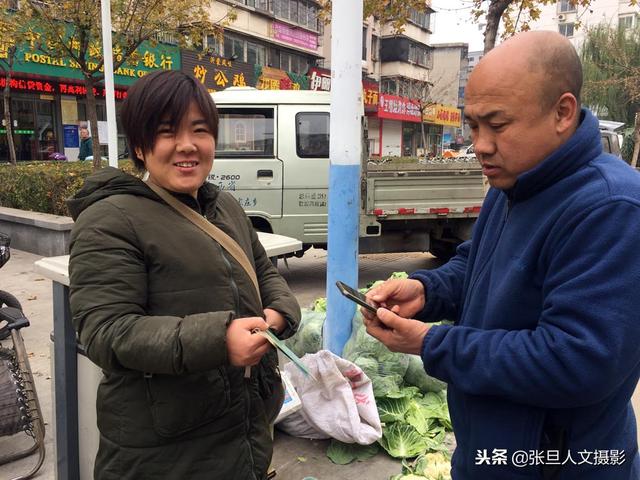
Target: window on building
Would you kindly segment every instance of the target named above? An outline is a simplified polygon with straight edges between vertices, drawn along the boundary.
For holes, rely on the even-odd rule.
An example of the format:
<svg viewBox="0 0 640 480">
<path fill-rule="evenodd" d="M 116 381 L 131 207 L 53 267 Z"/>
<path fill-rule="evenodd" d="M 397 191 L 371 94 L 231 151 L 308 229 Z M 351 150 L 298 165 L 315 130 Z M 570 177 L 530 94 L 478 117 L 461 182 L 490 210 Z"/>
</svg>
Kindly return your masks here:
<svg viewBox="0 0 640 480">
<path fill-rule="evenodd" d="M 314 1 L 308 0 L 273 0 L 273 12 L 276 17 L 282 19 L 292 22 L 316 31 L 318 30 L 317 15 L 317 9 Z"/>
<path fill-rule="evenodd" d="M 572 12 L 576 10 L 576 6 L 572 4 L 570 0 L 562 0 L 558 2 L 558 10 L 563 13 L 566 12 Z"/>
<path fill-rule="evenodd" d="M 274 152 L 273 146 L 274 140 L 274 113 L 272 108 L 229 108 L 219 107 L 219 132 L 216 144 L 216 158 L 253 157 L 272 157 Z"/>
<path fill-rule="evenodd" d="M 203 50 L 211 55 L 216 56 L 223 55 L 223 49 L 222 42 L 218 38 L 213 35 L 207 35 L 204 42 L 203 46 Z"/>
<path fill-rule="evenodd" d="M 624 29 L 630 29 L 634 28 L 636 16 L 632 14 L 630 15 L 620 15 L 619 17 L 618 24 L 619 28 Z"/>
<path fill-rule="evenodd" d="M 430 61 L 429 63 L 430 58 L 429 51 L 426 47 L 413 43 L 409 47 L 409 56 L 408 58 L 409 62 L 415 63 L 421 66 L 429 67 Z"/>
<path fill-rule="evenodd" d="M 430 31 L 430 18 L 431 14 L 428 12 L 412 9 L 410 13 L 410 21 L 423 28 Z"/>
<path fill-rule="evenodd" d="M 367 27 L 363 27 L 362 32 L 362 60 L 367 60 L 367 31 L 368 31 Z"/>
<path fill-rule="evenodd" d="M 574 23 L 564 23 L 558 25 L 558 29 L 559 33 L 567 37 L 573 37 L 574 33 Z"/>
<path fill-rule="evenodd" d="M 247 63 L 261 66 L 266 65 L 266 54 L 267 50 L 265 46 L 259 45 L 252 42 L 247 42 Z"/>
<path fill-rule="evenodd" d="M 398 88 L 396 79 L 390 78 L 385 78 L 387 79 L 382 79 L 380 87 L 381 91 L 381 93 L 397 95 L 397 90 Z"/>
<path fill-rule="evenodd" d="M 298 113 L 296 116 L 296 147 L 297 155 L 302 158 L 329 158 L 329 114 L 325 112 L 309 112 L 307 113 Z"/>
<path fill-rule="evenodd" d="M 372 35 L 371 50 L 371 60 L 375 62 L 379 60 L 380 43 L 380 39 L 378 36 Z"/>
<path fill-rule="evenodd" d="M 234 35 L 225 34 L 224 43 L 224 57 L 231 59 L 236 59 L 240 61 L 245 61 L 245 41 L 238 37 L 232 36 Z"/>
</svg>

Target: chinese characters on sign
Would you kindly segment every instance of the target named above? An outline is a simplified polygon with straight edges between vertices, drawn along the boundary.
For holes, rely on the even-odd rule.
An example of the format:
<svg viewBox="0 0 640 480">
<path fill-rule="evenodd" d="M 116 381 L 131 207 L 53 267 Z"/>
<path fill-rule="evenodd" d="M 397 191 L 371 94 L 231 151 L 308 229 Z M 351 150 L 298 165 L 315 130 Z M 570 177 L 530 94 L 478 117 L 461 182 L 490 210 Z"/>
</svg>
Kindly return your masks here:
<svg viewBox="0 0 640 480">
<path fill-rule="evenodd" d="M 254 86 L 254 70 L 252 65 L 219 57 L 199 54 L 197 52 L 182 50 L 182 71 L 194 77 L 207 87 L 210 92 L 219 91 L 232 86 Z"/>
<path fill-rule="evenodd" d="M 379 97 L 378 118 L 382 118 L 406 121 L 420 123 L 421 119 L 420 114 L 420 108 L 418 103 L 406 98 L 393 95 L 384 94 L 380 94 Z"/>
<path fill-rule="evenodd" d="M 273 38 L 297 46 L 312 50 L 316 50 L 318 46 L 318 35 L 314 33 L 279 22 L 274 21 L 272 25 Z"/>
<path fill-rule="evenodd" d="M 41 93 L 46 94 L 54 94 L 58 93 L 66 95 L 86 96 L 87 88 L 83 85 L 77 85 L 64 82 L 60 82 L 41 80 L 30 80 L 13 77 L 10 82 L 10 89 L 16 90 Z M 115 98 L 120 100 L 126 98 L 127 94 L 126 90 L 115 89 Z M 94 95 L 97 97 L 106 97 L 105 88 L 94 87 Z M 6 77 L 0 77 L 0 90 L 6 86 Z"/>
<path fill-rule="evenodd" d="M 317 67 L 309 68 L 308 76 L 309 78 L 309 89 L 314 90 L 331 91 L 331 74 L 330 70 Z M 362 84 L 363 88 L 362 92 L 362 96 L 365 112 L 374 112 L 378 110 L 379 94 L 378 83 L 363 79 Z"/>
<path fill-rule="evenodd" d="M 139 78 L 152 71 L 161 69 L 168 70 L 180 68 L 180 59 L 179 50 L 175 46 L 160 44 L 153 46 L 149 42 L 144 42 L 130 58 L 114 71 L 115 83 L 121 85 L 129 85 Z M 41 34 L 34 31 L 32 41 L 18 46 L 14 66 L 14 71 L 20 73 L 26 73 L 83 80 L 83 75 L 80 70 L 80 65 L 72 59 L 67 57 L 55 57 L 37 50 L 37 42 Z M 91 44 L 88 49 L 87 68 L 92 69 L 97 68 L 101 61 L 102 51 L 100 44 Z M 116 45 L 113 50 L 115 62 L 122 61 L 122 47 Z M 72 37 L 68 39 L 68 44 L 72 51 L 80 48 L 80 42 Z M 0 45 L 0 55 L 5 54 L 9 45 L 4 43 Z M 103 66 L 99 70 L 103 72 Z"/>
<path fill-rule="evenodd" d="M 561 452 L 557 450 L 520 450 L 516 451 L 511 454 L 505 449 L 494 448 L 490 453 L 487 449 L 476 450 L 475 465 L 506 465 L 510 464 L 520 468 L 533 465 L 563 465 L 570 463 L 577 465 L 585 464 L 592 465 L 622 465 L 625 461 L 625 452 L 621 450 L 583 450 L 576 452 L 569 451 L 565 452 Z"/>
<path fill-rule="evenodd" d="M 440 104 L 435 104 L 427 107 L 425 109 L 423 117 L 425 122 L 448 126 L 460 127 L 462 118 L 460 109 Z"/>
<path fill-rule="evenodd" d="M 323 192 L 310 192 L 306 193 L 299 193 L 299 207 L 327 207 L 327 193 Z"/>
</svg>

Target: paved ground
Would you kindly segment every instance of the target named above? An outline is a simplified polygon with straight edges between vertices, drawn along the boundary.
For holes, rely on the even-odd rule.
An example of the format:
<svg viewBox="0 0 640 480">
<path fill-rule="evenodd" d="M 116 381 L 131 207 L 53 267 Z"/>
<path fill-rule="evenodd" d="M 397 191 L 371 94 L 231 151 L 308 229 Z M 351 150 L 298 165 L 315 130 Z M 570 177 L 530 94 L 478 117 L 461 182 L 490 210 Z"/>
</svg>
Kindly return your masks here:
<svg viewBox="0 0 640 480">
<path fill-rule="evenodd" d="M 52 430 L 52 406 L 50 348 L 50 334 L 52 330 L 52 288 L 49 280 L 34 272 L 33 263 L 42 257 L 13 249 L 11 259 L 0 271 L 0 288 L 14 294 L 21 302 L 26 315 L 30 320 L 31 326 L 22 330 L 47 428 L 46 442 L 47 454 L 45 462 L 35 479 L 54 479 L 55 464 Z M 400 463 L 383 454 L 368 462 L 346 466 L 338 466 L 331 463 L 325 455 L 328 441 L 311 441 L 294 438 L 276 431 L 274 462 L 278 472 L 278 480 L 300 480 L 306 477 L 314 477 L 320 480 L 338 480 L 350 478 L 386 479 L 400 471 Z M 279 263 L 279 269 L 292 288 L 302 306 L 309 306 L 315 298 L 325 295 L 326 262 L 326 251 L 310 250 L 302 259 L 294 258 Z M 438 262 L 427 254 L 416 253 L 407 255 L 362 255 L 360 261 L 360 286 L 387 276 L 394 271 L 434 267 Z M 34 456 L 0 466 L 0 480 L 11 479 L 29 470 L 34 460 Z M 0 437 L 0 456 L 22 445 L 28 445 L 26 436 L 17 435 L 10 437 Z"/>
<path fill-rule="evenodd" d="M 32 325 L 24 330 L 24 338 L 48 430 L 46 439 L 47 455 L 44 465 L 35 478 L 40 479 L 54 479 L 55 463 L 52 438 L 52 408 L 50 352 L 49 334 L 52 330 L 52 290 L 50 281 L 33 272 L 33 263 L 41 257 L 12 249 L 12 258 L 0 272 L 0 288 L 12 292 L 22 303 L 25 312 Z M 319 480 L 343 480 L 361 478 L 376 480 L 385 480 L 402 469 L 400 463 L 383 453 L 366 462 L 343 466 L 333 465 L 325 455 L 328 442 L 297 439 L 276 431 L 274 459 L 273 463 L 278 472 L 277 480 L 301 480 L 307 477 L 313 477 Z M 294 258 L 279 264 L 280 271 L 287 280 L 302 306 L 308 306 L 316 297 L 325 295 L 326 251 L 311 250 L 301 259 Z M 360 260 L 360 286 L 387 276 L 394 271 L 411 271 L 418 268 L 435 268 L 439 262 L 426 254 L 410 254 L 378 255 L 361 255 Z M 0 466 L 0 479 L 11 479 L 27 471 L 35 460 L 31 457 L 26 459 Z M 12 450 L 26 438 L 0 437 L 0 455 Z M 636 411 L 640 411 L 640 395 L 637 391 L 634 400 Z"/>
</svg>

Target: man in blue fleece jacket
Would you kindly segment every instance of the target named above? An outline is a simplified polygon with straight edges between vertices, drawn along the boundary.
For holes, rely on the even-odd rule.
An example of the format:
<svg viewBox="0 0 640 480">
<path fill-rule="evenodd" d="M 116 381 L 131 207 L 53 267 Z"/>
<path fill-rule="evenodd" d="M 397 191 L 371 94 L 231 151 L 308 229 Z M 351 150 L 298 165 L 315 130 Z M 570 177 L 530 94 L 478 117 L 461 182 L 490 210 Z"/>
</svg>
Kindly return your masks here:
<svg viewBox="0 0 640 480">
<path fill-rule="evenodd" d="M 597 120 L 588 110 L 579 108 L 582 73 L 579 58 L 568 40 L 554 32 L 529 32 L 515 36 L 487 54 L 473 71 L 466 90 L 465 111 L 478 158 L 491 185 L 471 240 L 461 245 L 453 259 L 437 270 L 417 271 L 406 281 L 388 281 L 367 295 L 381 306 L 375 316 L 363 311 L 367 331 L 395 351 L 421 354 L 427 373 L 448 383 L 449 408 L 458 445 L 451 464 L 453 480 L 514 480 L 525 479 L 592 480 L 638 480 L 640 476 L 636 423 L 630 400 L 640 375 L 640 250 L 640 174 L 616 157 L 603 153 Z M 442 319 L 453 319 L 454 325 L 427 325 Z"/>
</svg>

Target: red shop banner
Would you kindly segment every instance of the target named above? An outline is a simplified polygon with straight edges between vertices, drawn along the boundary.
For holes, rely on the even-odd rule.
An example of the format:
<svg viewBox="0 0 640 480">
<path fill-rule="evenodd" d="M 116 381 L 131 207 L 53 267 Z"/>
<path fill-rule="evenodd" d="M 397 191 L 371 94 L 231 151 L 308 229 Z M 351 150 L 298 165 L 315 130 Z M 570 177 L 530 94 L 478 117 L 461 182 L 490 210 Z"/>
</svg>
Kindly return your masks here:
<svg viewBox="0 0 640 480">
<path fill-rule="evenodd" d="M 10 79 L 10 90 L 23 91 L 45 94 L 56 94 L 82 96 L 86 96 L 87 91 L 86 86 L 72 83 L 48 80 L 15 78 Z M 107 95 L 104 87 L 99 86 L 94 88 L 94 94 L 96 97 L 103 98 Z M 121 100 L 127 97 L 127 90 L 115 89 L 115 99 Z M 0 90 L 6 86 L 6 77 L 0 77 Z"/>
<path fill-rule="evenodd" d="M 412 100 L 404 97 L 386 94 L 380 94 L 377 116 L 380 118 L 398 120 L 417 123 L 421 122 L 420 108 L 418 102 Z"/>
<path fill-rule="evenodd" d="M 312 90 L 331 91 L 331 72 L 330 70 L 318 67 L 313 67 L 308 70 L 307 76 L 309 77 L 309 89 Z M 377 112 L 379 101 L 379 90 L 378 83 L 367 80 L 362 80 L 362 95 L 365 112 Z"/>
</svg>

